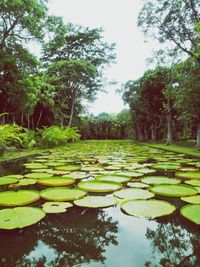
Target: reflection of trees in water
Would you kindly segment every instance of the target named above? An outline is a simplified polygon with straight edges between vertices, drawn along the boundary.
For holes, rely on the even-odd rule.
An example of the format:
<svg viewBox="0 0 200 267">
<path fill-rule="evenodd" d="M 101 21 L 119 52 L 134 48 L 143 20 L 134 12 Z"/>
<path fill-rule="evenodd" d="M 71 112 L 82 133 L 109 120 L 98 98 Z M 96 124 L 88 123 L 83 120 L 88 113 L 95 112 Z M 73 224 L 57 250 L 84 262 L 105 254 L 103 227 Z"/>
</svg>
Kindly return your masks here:
<svg viewBox="0 0 200 267">
<path fill-rule="evenodd" d="M 146 234 L 147 239 L 152 240 L 153 250 L 153 254 L 152 258 L 160 259 L 158 266 L 171 267 L 177 266 L 182 267 L 186 267 L 193 266 L 200 267 L 200 242 L 199 227 L 186 223 L 183 219 L 177 216 L 170 220 L 159 220 L 158 226 L 156 230 L 152 230 L 148 228 Z M 145 267 L 153 266 L 155 267 L 154 260 L 145 262 Z"/>
<path fill-rule="evenodd" d="M 111 244 L 117 245 L 116 234 L 118 230 L 117 221 L 113 222 L 111 217 L 107 216 L 104 210 L 96 209 L 83 209 L 75 207 L 66 213 L 49 215 L 37 225 L 18 231 L 14 231 L 9 233 L 5 232 L 0 232 L 0 241 L 1 245 L 0 256 L 0 266 L 4 266 L 8 267 L 13 266 L 47 266 L 48 259 L 48 255 L 42 255 L 38 258 L 31 257 L 31 252 L 38 249 L 37 247 L 39 239 L 48 248 L 53 252 L 53 260 L 48 264 L 51 266 L 73 266 L 94 261 L 103 263 L 105 259 L 104 255 L 105 247 Z"/>
</svg>

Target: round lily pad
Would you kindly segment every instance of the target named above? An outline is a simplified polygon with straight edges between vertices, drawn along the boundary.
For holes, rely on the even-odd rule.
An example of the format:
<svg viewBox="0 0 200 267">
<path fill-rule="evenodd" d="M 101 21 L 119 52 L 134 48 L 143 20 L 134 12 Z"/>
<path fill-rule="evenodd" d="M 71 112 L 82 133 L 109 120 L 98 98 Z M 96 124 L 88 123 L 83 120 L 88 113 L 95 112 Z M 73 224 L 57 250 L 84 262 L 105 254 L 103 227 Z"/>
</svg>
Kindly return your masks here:
<svg viewBox="0 0 200 267">
<path fill-rule="evenodd" d="M 122 202 L 121 205 L 122 210 L 123 210 L 130 215 L 142 218 L 155 218 L 168 215 L 174 212 L 176 208 L 174 208 L 176 207 L 168 202 L 160 200 L 126 200 Z"/>
<path fill-rule="evenodd" d="M 13 229 L 20 228 L 20 229 L 34 224 L 38 222 L 45 217 L 45 212 L 38 208 L 28 207 L 18 207 L 16 208 L 6 209 L 0 210 L 0 229 Z"/>
<path fill-rule="evenodd" d="M 145 174 L 137 172 L 131 172 L 124 171 L 115 173 L 117 175 L 127 176 L 133 178 L 137 177 L 141 177 Z"/>
<path fill-rule="evenodd" d="M 18 179 L 11 178 L 7 178 L 1 177 L 0 180 L 0 186 L 7 185 L 15 183 L 19 182 L 18 181 Z"/>
<path fill-rule="evenodd" d="M 200 195 L 194 195 L 196 196 L 182 197 L 181 200 L 182 200 L 189 203 L 194 204 L 200 204 Z"/>
<path fill-rule="evenodd" d="M 185 168 L 180 168 L 176 171 L 178 171 L 181 172 L 179 171 L 184 172 L 196 172 L 199 170 L 196 168 L 191 168 L 187 167 Z"/>
<path fill-rule="evenodd" d="M 53 177 L 53 175 L 48 173 L 29 173 L 25 175 L 26 178 L 37 179 L 43 179 Z"/>
<path fill-rule="evenodd" d="M 56 170 L 63 171 L 77 171 L 81 170 L 82 167 L 79 165 L 68 165 L 66 166 L 62 166 L 56 167 Z"/>
<path fill-rule="evenodd" d="M 0 176 L 0 180 L 2 178 L 7 178 L 18 179 L 18 180 L 23 178 L 24 176 L 23 175 L 19 175 L 11 174 L 12 175 L 8 175 L 1 177 Z"/>
<path fill-rule="evenodd" d="M 37 191 L 27 190 L 20 190 L 18 191 L 10 191 L 0 192 L 0 206 L 20 206 L 25 205 L 36 201 L 41 198 L 40 197 L 39 193 Z"/>
<path fill-rule="evenodd" d="M 34 179 L 30 179 L 26 178 L 28 179 L 24 178 L 26 179 L 21 179 L 18 183 L 19 186 L 24 186 L 36 184 L 36 180 Z"/>
<path fill-rule="evenodd" d="M 196 224 L 200 225 L 200 205 L 196 204 L 190 204 L 188 205 L 187 205 L 181 208 L 180 212 L 182 216 L 183 216 L 190 221 Z"/>
<path fill-rule="evenodd" d="M 78 200 L 75 200 L 74 203 L 75 204 L 78 206 L 85 207 L 93 208 L 108 207 L 113 205 L 116 204 L 116 200 L 115 202 L 114 198 L 107 196 L 87 196 L 83 198 Z"/>
<path fill-rule="evenodd" d="M 165 176 L 146 176 L 148 177 L 143 177 L 145 178 L 141 179 L 142 182 L 150 185 L 157 184 L 179 184 L 181 181 L 177 179 L 171 178 L 169 178 Z"/>
<path fill-rule="evenodd" d="M 143 189 L 131 188 L 125 188 L 127 189 L 123 189 L 114 193 L 114 197 L 115 196 L 119 198 L 126 199 L 148 199 L 154 197 L 154 194 L 148 191 Z"/>
<path fill-rule="evenodd" d="M 176 172 L 175 175 L 176 177 L 186 179 L 200 179 L 200 172 Z"/>
<path fill-rule="evenodd" d="M 62 162 L 46 162 L 45 165 L 49 167 L 53 167 L 62 166 L 66 164 Z"/>
<path fill-rule="evenodd" d="M 47 167 L 43 164 L 39 163 L 25 163 L 27 164 L 23 164 L 26 168 L 31 169 L 40 169 L 45 168 Z"/>
<path fill-rule="evenodd" d="M 156 194 L 164 196 L 174 197 L 178 197 L 189 196 L 196 195 L 198 193 L 196 189 L 193 187 L 185 185 L 157 185 L 151 188 L 150 187 L 150 191 Z"/>
<path fill-rule="evenodd" d="M 69 208 L 73 206 L 70 202 L 47 202 L 43 204 L 42 207 L 45 213 L 62 213 L 67 211 L 67 208 Z"/>
<path fill-rule="evenodd" d="M 82 172 L 77 171 L 73 172 L 72 172 L 68 174 L 61 176 L 63 177 L 67 177 L 75 179 L 83 179 L 88 177 L 88 174 L 86 172 Z"/>
<path fill-rule="evenodd" d="M 136 170 L 138 171 L 137 172 L 145 174 L 151 173 L 155 173 L 156 171 L 156 170 L 145 168 L 140 168 Z"/>
<path fill-rule="evenodd" d="M 193 186 L 200 186 L 200 180 L 197 180 L 194 179 L 190 180 L 186 180 L 185 183 L 186 183 Z"/>
<path fill-rule="evenodd" d="M 81 198 L 87 194 L 88 193 L 84 191 L 79 189 L 74 189 L 68 188 L 62 187 L 64 188 L 52 188 L 46 189 L 41 191 L 40 194 L 43 199 L 55 201 L 64 201 L 75 200 Z"/>
<path fill-rule="evenodd" d="M 92 181 L 80 182 L 78 183 L 78 187 L 89 192 L 111 192 L 119 189 L 123 186 L 119 183 L 115 182 L 105 181 L 91 180 Z"/>
<path fill-rule="evenodd" d="M 152 169 L 153 168 L 157 170 L 175 170 L 179 168 L 180 168 L 180 164 L 170 163 L 171 164 L 164 163 L 166 164 L 160 163 L 156 163 L 152 165 Z"/>
<path fill-rule="evenodd" d="M 71 185 L 75 183 L 75 180 L 73 178 L 69 178 L 65 177 L 66 178 L 60 177 L 51 177 L 53 178 L 39 179 L 37 180 L 37 184 L 43 185 L 46 186 L 62 186 Z"/>
<path fill-rule="evenodd" d="M 120 183 L 127 182 L 132 178 L 130 177 L 124 176 L 114 175 L 116 174 L 106 175 L 108 174 L 104 175 L 97 176 L 94 178 L 100 181 L 111 181 Z"/>
<path fill-rule="evenodd" d="M 150 185 L 138 182 L 130 182 L 126 184 L 130 187 L 137 188 L 148 188 L 149 186 Z"/>
</svg>

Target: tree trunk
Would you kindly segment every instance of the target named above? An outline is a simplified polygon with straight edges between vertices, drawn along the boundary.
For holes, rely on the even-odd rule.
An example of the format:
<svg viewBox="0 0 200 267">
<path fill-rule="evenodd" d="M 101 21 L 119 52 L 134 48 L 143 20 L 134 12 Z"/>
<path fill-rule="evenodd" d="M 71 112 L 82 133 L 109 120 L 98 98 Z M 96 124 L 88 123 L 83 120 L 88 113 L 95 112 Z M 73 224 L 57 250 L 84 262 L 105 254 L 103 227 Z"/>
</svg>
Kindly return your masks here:
<svg viewBox="0 0 200 267">
<path fill-rule="evenodd" d="M 68 126 L 71 127 L 74 113 L 75 102 L 74 98 L 73 100 L 70 114 L 70 118 L 69 121 Z"/>
<path fill-rule="evenodd" d="M 40 112 L 38 120 L 36 126 L 37 129 L 38 127 L 43 113 L 43 107 Z"/>
<path fill-rule="evenodd" d="M 27 115 L 27 128 L 30 129 L 30 115 Z"/>
<path fill-rule="evenodd" d="M 196 144 L 196 148 L 199 149 L 200 149 L 200 123 L 199 121 L 197 128 L 197 133 Z"/>
<path fill-rule="evenodd" d="M 156 129 L 155 124 L 152 124 L 151 129 L 151 141 L 154 141 L 152 142 L 156 141 Z"/>
<path fill-rule="evenodd" d="M 24 122 L 24 114 L 22 112 L 21 117 L 21 126 L 23 126 Z"/>
<path fill-rule="evenodd" d="M 34 120 L 32 115 L 31 120 L 32 126 L 32 130 L 34 130 Z"/>
<path fill-rule="evenodd" d="M 171 104 L 169 99 L 168 98 L 168 103 L 167 118 L 167 138 L 166 145 L 171 145 L 172 143 L 172 119 L 171 108 Z"/>
</svg>

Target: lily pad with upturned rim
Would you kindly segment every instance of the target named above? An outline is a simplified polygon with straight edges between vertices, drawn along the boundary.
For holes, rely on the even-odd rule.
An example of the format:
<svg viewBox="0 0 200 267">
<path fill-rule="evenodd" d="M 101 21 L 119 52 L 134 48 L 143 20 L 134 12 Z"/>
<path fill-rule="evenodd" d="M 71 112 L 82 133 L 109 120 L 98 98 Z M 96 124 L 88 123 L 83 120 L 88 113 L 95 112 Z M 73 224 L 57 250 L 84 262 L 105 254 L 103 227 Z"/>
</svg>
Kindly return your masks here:
<svg viewBox="0 0 200 267">
<path fill-rule="evenodd" d="M 145 175 L 143 173 L 135 172 L 131 172 L 124 171 L 115 173 L 117 175 L 127 176 L 133 178 L 141 177 Z"/>
<path fill-rule="evenodd" d="M 144 177 L 142 180 L 141 178 L 141 182 L 151 185 L 158 184 L 179 184 L 181 181 L 177 179 L 173 178 L 171 178 L 164 176 L 148 176 Z"/>
<path fill-rule="evenodd" d="M 44 179 L 48 178 L 53 177 L 53 175 L 48 173 L 29 173 L 25 175 L 26 178 L 37 179 Z"/>
<path fill-rule="evenodd" d="M 0 177 L 0 186 L 1 186 L 17 183 L 18 181 L 18 179 L 10 178 Z"/>
<path fill-rule="evenodd" d="M 68 165 L 66 166 L 60 166 L 55 168 L 56 170 L 63 171 L 80 171 L 82 168 L 82 166 L 78 165 Z"/>
<path fill-rule="evenodd" d="M 24 176 L 23 175 L 15 174 L 10 174 L 12 175 L 8 175 L 0 177 L 0 179 L 3 178 L 8 178 L 17 179 L 18 180 L 23 178 Z"/>
<path fill-rule="evenodd" d="M 108 181 L 122 183 L 130 181 L 131 177 L 123 176 L 112 174 L 108 175 L 110 174 L 106 174 L 104 175 L 100 175 L 95 177 L 95 179 L 99 180 L 100 181 Z"/>
<path fill-rule="evenodd" d="M 185 183 L 190 185 L 193 186 L 200 186 L 200 180 L 190 179 L 192 180 L 188 180 L 184 181 Z"/>
<path fill-rule="evenodd" d="M 188 204 L 190 205 L 183 206 L 180 210 L 180 214 L 187 219 L 192 222 L 196 224 L 200 225 L 200 205 L 196 204 Z"/>
<path fill-rule="evenodd" d="M 182 200 L 188 203 L 195 204 L 200 204 L 200 195 L 194 195 L 196 196 L 182 197 L 181 196 L 181 200 Z"/>
<path fill-rule="evenodd" d="M 150 185 L 139 182 L 130 182 L 126 184 L 130 187 L 137 188 L 148 188 L 149 186 Z"/>
<path fill-rule="evenodd" d="M 116 204 L 116 202 L 113 197 L 107 196 L 87 196 L 81 199 L 73 201 L 75 205 L 83 207 L 94 208 L 99 208 L 108 207 Z"/>
<path fill-rule="evenodd" d="M 115 196 L 119 198 L 126 199 L 147 199 L 151 198 L 155 196 L 155 194 L 143 189 L 133 188 L 125 188 L 127 189 L 123 189 L 118 191 L 114 193 L 114 197 Z"/>
<path fill-rule="evenodd" d="M 37 180 L 37 184 L 38 184 L 46 186 L 64 186 L 71 185 L 75 183 L 75 180 L 73 178 L 61 177 L 52 177 L 50 178 L 43 179 L 39 179 Z"/>
<path fill-rule="evenodd" d="M 170 171 L 177 170 L 179 167 L 180 169 L 180 164 L 170 163 L 171 164 L 164 163 L 166 164 L 160 163 L 155 163 L 154 165 L 153 163 L 151 167 L 154 169 L 159 170 L 170 170 L 168 171 L 172 170 Z"/>
<path fill-rule="evenodd" d="M 78 187 L 89 192 L 111 192 L 120 189 L 122 186 L 122 184 L 115 182 L 105 181 L 91 180 L 92 181 L 80 182 L 78 183 Z"/>
<path fill-rule="evenodd" d="M 186 179 L 200 179 L 200 172 L 176 172 L 175 175 L 176 177 Z"/>
<path fill-rule="evenodd" d="M 32 203 L 40 199 L 40 195 L 39 192 L 31 190 L 20 190 L 18 191 L 8 191 L 0 192 L 0 206 L 10 206 L 8 207 L 17 206 L 21 206 Z"/>
<path fill-rule="evenodd" d="M 13 229 L 20 228 L 20 229 L 34 224 L 38 222 L 45 217 L 45 212 L 41 210 L 43 209 L 31 207 L 19 207 L 15 208 L 7 209 L 0 210 L 0 229 L 5 229 L 9 230 Z"/>
<path fill-rule="evenodd" d="M 184 185 L 180 184 L 182 185 L 157 185 L 150 188 L 150 191 L 156 194 L 164 196 L 174 197 L 178 197 L 189 196 L 196 195 L 198 193 L 196 189 L 195 188 L 190 186 Z"/>
<path fill-rule="evenodd" d="M 66 201 L 75 200 L 84 197 L 87 193 L 87 192 L 80 189 L 73 188 L 73 189 L 65 187 L 62 187 L 58 188 L 52 188 L 46 189 L 41 191 L 40 194 L 43 199 L 55 201 Z"/>
<path fill-rule="evenodd" d="M 74 205 L 69 202 L 47 202 L 42 205 L 42 209 L 43 209 L 45 213 L 62 213 L 66 212 L 68 208 L 73 207 L 73 206 Z"/>
<path fill-rule="evenodd" d="M 89 176 L 86 172 L 82 172 L 77 171 L 73 172 L 72 172 L 68 174 L 62 175 L 62 177 L 67 177 L 75 179 L 84 179 L 88 177 Z"/>
<path fill-rule="evenodd" d="M 160 200 L 154 200 L 150 199 L 152 200 L 126 200 L 121 203 L 121 207 L 127 214 L 141 218 L 151 218 L 151 219 L 168 215 L 172 214 L 175 211 L 176 207 L 170 203 L 166 201 Z"/>
</svg>

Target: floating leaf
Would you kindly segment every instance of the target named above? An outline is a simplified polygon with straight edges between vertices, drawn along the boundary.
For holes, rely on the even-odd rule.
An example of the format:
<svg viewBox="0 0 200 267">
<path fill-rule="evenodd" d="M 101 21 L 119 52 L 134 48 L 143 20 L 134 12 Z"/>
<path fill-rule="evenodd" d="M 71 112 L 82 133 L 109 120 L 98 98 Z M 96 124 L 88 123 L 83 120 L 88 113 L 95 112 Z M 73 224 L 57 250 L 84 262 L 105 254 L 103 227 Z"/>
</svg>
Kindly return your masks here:
<svg viewBox="0 0 200 267">
<path fill-rule="evenodd" d="M 38 179 L 37 184 L 43 185 L 46 186 L 62 186 L 71 185 L 75 183 L 75 180 L 73 178 L 69 178 L 65 177 L 66 178 L 60 177 L 51 177 L 53 178 L 42 179 Z"/>
<path fill-rule="evenodd" d="M 168 215 L 174 212 L 176 208 L 175 207 L 175 206 L 165 201 L 159 200 L 126 200 L 121 203 L 121 207 L 124 211 L 130 215 L 142 218 L 155 218 Z"/>
<path fill-rule="evenodd" d="M 176 171 L 183 172 L 196 172 L 199 170 L 196 168 L 191 168 L 188 167 L 184 168 L 180 168 Z"/>
<path fill-rule="evenodd" d="M 36 201 L 41 198 L 40 197 L 39 193 L 37 191 L 27 190 L 20 190 L 18 191 L 10 191 L 0 192 L 0 206 L 20 206 L 25 205 Z"/>
<path fill-rule="evenodd" d="M 194 204 L 200 204 L 200 195 L 194 195 L 196 196 L 182 197 L 181 200 L 182 200 L 189 203 Z"/>
<path fill-rule="evenodd" d="M 2 178 L 7 178 L 18 179 L 18 180 L 23 178 L 25 176 L 21 175 L 17 175 L 13 174 L 12 175 L 8 175 L 1 177 L 0 176 L 0 180 Z"/>
<path fill-rule="evenodd" d="M 177 179 L 173 178 L 169 178 L 165 176 L 148 176 L 140 180 L 144 183 L 152 185 L 155 184 L 179 184 L 181 181 Z"/>
<path fill-rule="evenodd" d="M 187 205 L 181 208 L 180 212 L 182 216 L 183 216 L 190 221 L 196 224 L 200 225 L 200 205 L 194 204 L 190 204 L 188 205 Z"/>
<path fill-rule="evenodd" d="M 127 176 L 132 178 L 137 177 L 141 177 L 145 174 L 137 172 L 129 172 L 124 171 L 115 173 L 117 175 Z"/>
<path fill-rule="evenodd" d="M 34 179 L 21 179 L 18 183 L 17 185 L 22 186 L 32 185 L 36 183 L 36 180 Z"/>
<path fill-rule="evenodd" d="M 47 167 L 43 164 L 39 163 L 25 163 L 27 164 L 23 164 L 26 168 L 31 169 L 42 169 Z"/>
<path fill-rule="evenodd" d="M 172 163 L 168 164 L 170 163 L 161 164 L 163 163 L 156 163 L 152 165 L 152 169 L 153 168 L 157 170 L 178 170 L 176 169 L 180 168 L 180 164 Z"/>
<path fill-rule="evenodd" d="M 36 179 L 40 179 L 53 177 L 53 175 L 48 173 L 29 173 L 24 176 L 27 178 Z"/>
<path fill-rule="evenodd" d="M 116 200 L 115 202 L 114 198 L 107 196 L 87 196 L 83 198 L 75 201 L 74 202 L 77 206 L 93 208 L 108 207 L 113 205 L 116 204 Z"/>
<path fill-rule="evenodd" d="M 78 187 L 89 192 L 111 192 L 119 189 L 123 186 L 121 184 L 116 182 L 104 181 L 104 182 L 96 180 L 92 180 L 92 181 L 83 182 L 79 182 L 78 185 Z"/>
<path fill-rule="evenodd" d="M 38 208 L 28 207 L 16 207 L 18 208 L 6 209 L 0 210 L 0 229 L 13 229 L 26 227 L 34 224 L 38 222 L 45 217 L 45 212 Z"/>
<path fill-rule="evenodd" d="M 186 179 L 200 179 L 200 172 L 176 172 L 175 175 L 176 177 Z"/>
<path fill-rule="evenodd" d="M 62 213 L 67 211 L 67 208 L 69 208 L 73 206 L 70 202 L 47 202 L 42 205 L 42 206 L 45 213 Z"/>
<path fill-rule="evenodd" d="M 114 193 L 114 197 L 115 196 L 119 198 L 128 199 L 148 199 L 154 197 L 154 194 L 146 190 L 133 188 L 125 188 L 127 189 L 123 189 Z"/>
<path fill-rule="evenodd" d="M 0 186 L 6 185 L 13 184 L 18 182 L 18 179 L 10 178 L 0 177 Z"/>
<path fill-rule="evenodd" d="M 176 197 L 190 196 L 195 195 L 198 193 L 196 189 L 193 187 L 185 185 L 157 185 L 151 188 L 150 187 L 150 191 L 156 194 L 165 196 Z"/>
<path fill-rule="evenodd" d="M 138 182 L 130 182 L 126 184 L 130 187 L 141 188 L 148 188 L 149 186 L 150 185 Z"/>
<path fill-rule="evenodd" d="M 185 183 L 186 183 L 193 186 L 200 186 L 200 180 L 194 180 L 196 179 L 192 180 L 194 179 L 190 180 L 186 180 Z"/>
<path fill-rule="evenodd" d="M 111 181 L 120 183 L 127 182 L 131 179 L 131 177 L 123 176 L 112 174 L 108 175 L 107 174 L 103 175 L 97 176 L 94 178 L 100 181 Z"/>
<path fill-rule="evenodd" d="M 82 167 L 79 165 L 66 165 L 68 166 L 64 166 L 56 167 L 56 170 L 63 171 L 77 171 L 81 170 Z"/>
<path fill-rule="evenodd" d="M 84 191 L 79 189 L 74 189 L 68 188 L 62 187 L 64 188 L 51 188 L 43 190 L 40 193 L 42 198 L 46 199 L 47 200 L 60 201 L 64 201 L 75 200 L 81 198 L 87 194 L 88 193 Z"/>
<path fill-rule="evenodd" d="M 88 174 L 85 172 L 80 172 L 76 171 L 62 176 L 63 177 L 67 177 L 75 179 L 83 179 L 88 177 Z"/>
</svg>

